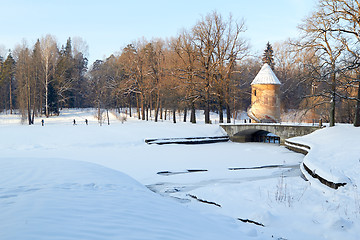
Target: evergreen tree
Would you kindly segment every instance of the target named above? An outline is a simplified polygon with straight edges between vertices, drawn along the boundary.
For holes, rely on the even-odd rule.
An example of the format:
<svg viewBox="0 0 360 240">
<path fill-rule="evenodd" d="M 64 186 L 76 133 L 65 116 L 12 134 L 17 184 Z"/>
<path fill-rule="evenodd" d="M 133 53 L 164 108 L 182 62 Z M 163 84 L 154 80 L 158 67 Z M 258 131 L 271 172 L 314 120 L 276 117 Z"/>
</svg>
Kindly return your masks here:
<svg viewBox="0 0 360 240">
<path fill-rule="evenodd" d="M 48 90 L 48 110 L 51 115 L 59 115 L 60 111 L 59 110 L 58 99 L 58 95 L 56 90 L 54 86 L 55 84 L 56 83 L 52 81 L 49 83 Z"/>
<path fill-rule="evenodd" d="M 56 84 L 54 84 L 55 89 L 58 96 L 59 106 L 60 108 L 65 107 L 71 108 L 74 107 L 73 100 L 74 91 L 73 87 L 73 83 L 75 79 L 73 78 L 74 66 L 74 60 L 72 54 L 71 40 L 70 37 L 67 41 L 66 46 L 62 46 L 62 49 L 60 50 L 55 72 Z"/>
<path fill-rule="evenodd" d="M 65 55 L 66 57 L 71 58 L 72 56 L 72 51 L 71 38 L 68 38 L 65 49 L 64 48 Z"/>
<path fill-rule="evenodd" d="M 13 91 L 15 82 L 15 61 L 10 52 L 6 60 L 4 61 L 1 73 L 1 78 L 5 88 L 8 89 L 5 91 L 8 91 L 7 94 L 6 98 L 8 99 L 8 102 L 5 107 L 9 107 L 10 111 L 11 115 L 12 114 L 14 99 L 14 95 Z"/>
<path fill-rule="evenodd" d="M 6 92 L 3 88 L 3 72 L 2 74 L 3 70 L 3 59 L 0 55 L 0 113 L 5 107 L 4 101 L 5 99 L 5 92 Z"/>
<path fill-rule="evenodd" d="M 0 56 L 0 77 L 1 75 L 3 64 L 3 58 L 4 57 Z M 1 78 L 0 81 L 1 83 Z"/>
<path fill-rule="evenodd" d="M 72 42 L 70 37 L 67 41 L 66 46 L 61 49 L 56 67 L 55 73 L 56 83 L 54 86 L 56 91 L 58 95 L 58 105 L 61 109 L 63 107 L 72 108 L 77 107 L 81 107 L 84 100 L 84 93 L 86 86 L 85 78 L 85 74 L 87 69 L 87 59 L 83 56 L 82 52 L 73 51 Z"/>
<path fill-rule="evenodd" d="M 3 64 L 3 57 L 0 56 L 0 88 L 2 83 L 2 78 Z"/>
<path fill-rule="evenodd" d="M 74 62 L 73 71 L 72 75 L 75 80 L 73 86 L 73 97 L 73 101 L 74 107 L 80 107 L 86 105 L 86 98 L 88 90 L 88 84 L 87 79 L 85 75 L 87 71 L 88 60 L 81 51 L 74 56 Z"/>
<path fill-rule="evenodd" d="M 264 51 L 262 59 L 263 64 L 267 63 L 271 68 L 273 71 L 274 69 L 274 65 L 275 65 L 274 61 L 273 50 L 271 44 L 268 42 L 266 45 L 266 49 Z"/>
</svg>

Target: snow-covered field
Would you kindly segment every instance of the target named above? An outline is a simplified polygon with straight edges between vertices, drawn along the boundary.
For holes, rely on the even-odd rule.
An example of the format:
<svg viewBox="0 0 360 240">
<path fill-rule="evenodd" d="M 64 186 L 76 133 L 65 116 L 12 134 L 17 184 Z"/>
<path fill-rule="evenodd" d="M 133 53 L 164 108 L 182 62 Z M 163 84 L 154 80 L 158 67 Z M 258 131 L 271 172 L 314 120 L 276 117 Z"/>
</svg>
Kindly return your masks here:
<svg viewBox="0 0 360 240">
<path fill-rule="evenodd" d="M 148 138 L 224 136 L 218 125 L 162 122 L 147 122 L 128 117 L 124 124 L 111 113 L 110 125 L 99 125 L 94 117 L 95 110 L 66 110 L 60 116 L 45 119 L 45 127 L 41 126 L 40 118 L 34 126 L 21 125 L 19 116 L 0 115 L 0 239 L 195 239 L 358 239 L 360 231 L 360 192 L 356 187 L 358 166 L 340 165 L 346 168 L 340 173 L 350 178 L 348 186 L 337 190 L 305 181 L 301 176 L 299 165 L 305 156 L 290 151 L 282 146 L 258 143 L 234 143 L 230 142 L 202 145 L 148 145 L 143 140 Z M 358 130 L 350 126 L 334 127 L 336 133 L 323 129 L 295 141 L 321 145 L 322 138 L 330 150 L 339 154 L 331 156 L 334 163 L 339 155 L 342 161 L 351 160 L 351 164 L 359 164 L 360 155 L 359 148 L 334 147 L 343 145 L 360 146 Z M 326 147 L 312 154 L 312 159 L 324 156 L 319 164 L 327 163 Z M 324 171 L 341 170 L 338 164 L 335 168 L 323 168 Z M 337 144 L 329 143 L 330 138 L 338 138 Z M 89 125 L 85 125 L 85 119 L 89 119 Z M 72 125 L 75 118 L 78 125 Z M 251 221 L 244 222 L 238 219 Z"/>
</svg>

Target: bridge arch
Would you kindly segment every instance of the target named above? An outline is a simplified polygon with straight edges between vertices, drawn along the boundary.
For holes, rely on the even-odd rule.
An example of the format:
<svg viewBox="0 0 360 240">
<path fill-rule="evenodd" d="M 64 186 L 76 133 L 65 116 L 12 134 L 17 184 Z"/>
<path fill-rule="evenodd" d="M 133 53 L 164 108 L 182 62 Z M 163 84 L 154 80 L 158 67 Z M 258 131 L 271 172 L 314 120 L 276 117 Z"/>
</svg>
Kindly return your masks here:
<svg viewBox="0 0 360 240">
<path fill-rule="evenodd" d="M 280 143 L 280 137 L 277 135 L 271 132 L 265 130 L 252 128 L 254 129 L 248 129 L 240 131 L 234 134 L 233 139 L 237 139 L 237 141 L 244 142 L 255 142 L 274 143 Z"/>
<path fill-rule="evenodd" d="M 260 123 L 256 124 L 251 123 L 249 124 L 234 124 L 236 125 L 226 124 L 220 125 L 228 135 L 232 141 L 239 142 L 244 142 L 249 141 L 249 137 L 256 135 L 262 134 L 265 132 L 258 132 L 263 131 L 270 133 L 274 133 L 273 134 L 279 137 L 280 144 L 283 144 L 285 140 L 292 137 L 305 135 L 310 133 L 316 130 L 322 128 L 318 126 L 291 125 L 275 124 L 264 124 Z"/>
</svg>

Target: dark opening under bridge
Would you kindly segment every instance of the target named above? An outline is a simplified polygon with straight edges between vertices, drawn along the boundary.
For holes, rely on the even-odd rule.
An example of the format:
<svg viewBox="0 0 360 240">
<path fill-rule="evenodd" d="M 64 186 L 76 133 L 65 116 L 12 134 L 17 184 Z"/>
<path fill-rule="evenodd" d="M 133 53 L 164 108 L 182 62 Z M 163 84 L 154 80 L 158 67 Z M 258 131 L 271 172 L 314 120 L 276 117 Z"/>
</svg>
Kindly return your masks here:
<svg viewBox="0 0 360 240">
<path fill-rule="evenodd" d="M 283 144 L 286 139 L 298 136 L 301 136 L 309 134 L 321 128 L 320 126 L 293 125 L 283 124 L 275 124 L 253 123 L 247 124 L 234 124 L 236 125 L 226 124 L 220 125 L 225 131 L 228 135 L 230 139 L 235 142 L 257 142 L 260 137 L 269 136 L 268 133 L 272 133 L 280 138 L 280 143 Z"/>
</svg>

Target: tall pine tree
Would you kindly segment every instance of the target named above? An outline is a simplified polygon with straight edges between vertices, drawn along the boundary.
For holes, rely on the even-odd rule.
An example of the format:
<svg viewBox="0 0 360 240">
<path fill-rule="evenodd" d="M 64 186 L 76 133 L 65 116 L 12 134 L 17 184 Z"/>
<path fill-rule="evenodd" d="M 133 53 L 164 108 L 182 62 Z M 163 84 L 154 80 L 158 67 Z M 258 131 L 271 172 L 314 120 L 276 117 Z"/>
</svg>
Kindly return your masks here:
<svg viewBox="0 0 360 240">
<path fill-rule="evenodd" d="M 5 97 L 8 99 L 8 103 L 7 103 L 5 108 L 9 107 L 10 113 L 11 115 L 13 111 L 13 103 L 15 102 L 13 90 L 14 89 L 15 73 L 15 61 L 11 54 L 12 53 L 9 53 L 6 60 L 4 61 L 2 69 L 2 76 L 1 78 L 4 85 L 7 89 L 8 93 L 7 91 L 8 96 Z"/>
<path fill-rule="evenodd" d="M 4 101 L 5 97 L 5 92 L 6 92 L 3 88 L 3 72 L 2 74 L 3 70 L 3 59 L 0 55 L 0 112 L 2 112 L 5 107 Z"/>
<path fill-rule="evenodd" d="M 2 80 L 2 73 L 3 69 L 2 71 L 3 67 L 3 57 L 0 56 L 0 86 L 1 88 Z"/>
<path fill-rule="evenodd" d="M 69 37 L 67 41 L 65 48 L 63 45 L 59 55 L 55 72 L 56 84 L 54 85 L 56 92 L 58 96 L 59 106 L 61 108 L 65 107 L 70 108 L 74 107 L 73 100 L 74 102 L 74 91 L 73 84 L 75 80 L 73 76 L 74 68 L 74 60 L 72 54 L 71 40 Z"/>
<path fill-rule="evenodd" d="M 4 57 L 0 56 L 0 75 L 1 77 L 1 73 L 3 64 L 3 58 Z M 1 83 L 1 78 L 0 81 Z"/>
<path fill-rule="evenodd" d="M 266 49 L 264 51 L 262 59 L 263 64 L 267 63 L 271 68 L 273 71 L 274 69 L 274 65 L 275 65 L 274 61 L 273 50 L 271 44 L 268 42 L 266 45 Z"/>
</svg>

